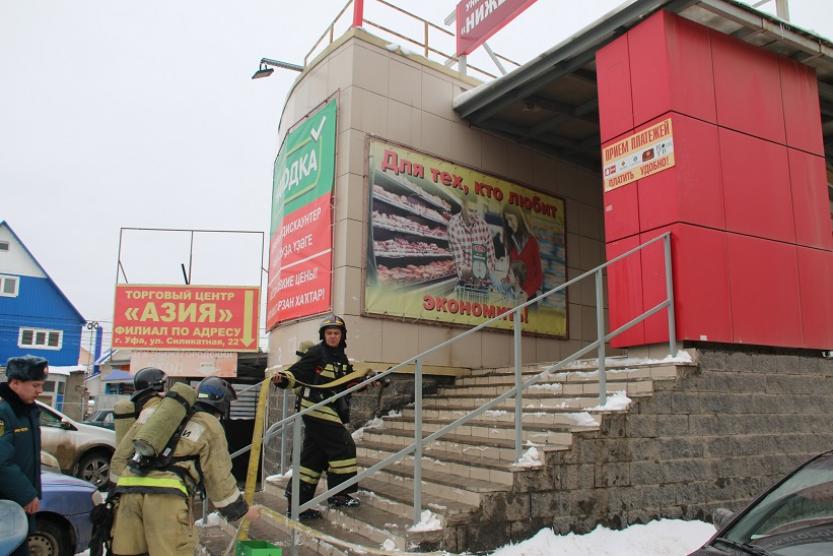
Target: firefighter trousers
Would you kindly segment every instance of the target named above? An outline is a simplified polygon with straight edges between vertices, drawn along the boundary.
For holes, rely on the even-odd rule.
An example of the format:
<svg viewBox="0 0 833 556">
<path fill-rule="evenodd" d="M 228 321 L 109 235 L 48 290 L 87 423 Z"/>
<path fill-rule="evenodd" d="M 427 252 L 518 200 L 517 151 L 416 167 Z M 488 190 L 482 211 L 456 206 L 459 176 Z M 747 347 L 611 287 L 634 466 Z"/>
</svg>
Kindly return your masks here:
<svg viewBox="0 0 833 556">
<path fill-rule="evenodd" d="M 112 555 L 117 556 L 133 556 L 147 554 L 154 556 L 190 556 L 194 554 L 197 536 L 191 521 L 189 501 L 181 496 L 170 494 L 121 493 L 112 530 Z"/>
<path fill-rule="evenodd" d="M 330 423 L 316 418 L 304 418 L 305 429 L 301 454 L 299 479 L 300 489 L 299 504 L 303 504 L 313 498 L 319 480 L 323 472 L 327 471 L 328 490 L 354 477 L 357 472 L 356 449 L 355 442 L 345 426 L 337 423 Z M 358 487 L 355 483 L 341 492 L 352 493 L 357 491 Z M 291 480 L 286 489 L 286 497 L 291 500 Z"/>
</svg>

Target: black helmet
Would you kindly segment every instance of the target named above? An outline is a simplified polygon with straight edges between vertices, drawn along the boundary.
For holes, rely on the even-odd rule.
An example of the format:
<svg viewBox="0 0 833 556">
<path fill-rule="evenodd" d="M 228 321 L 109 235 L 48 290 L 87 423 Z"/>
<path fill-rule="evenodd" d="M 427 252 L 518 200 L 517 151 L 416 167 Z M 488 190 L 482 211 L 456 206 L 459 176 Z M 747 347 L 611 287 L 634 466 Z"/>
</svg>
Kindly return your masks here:
<svg viewBox="0 0 833 556">
<path fill-rule="evenodd" d="M 147 367 L 139 370 L 134 377 L 134 396 L 140 394 L 151 391 L 156 392 L 163 392 L 166 381 L 166 374 L 161 369 L 153 367 Z"/>
<path fill-rule="evenodd" d="M 328 328 L 339 328 L 342 332 L 341 346 L 344 347 L 346 343 L 347 332 L 346 325 L 343 319 L 335 314 L 331 314 L 322 320 L 319 327 L 319 339 L 323 341 L 324 339 L 324 331 Z"/>
<path fill-rule="evenodd" d="M 228 417 L 230 410 L 231 401 L 238 399 L 236 393 L 231 385 L 225 380 L 215 376 L 202 379 L 197 388 L 197 398 L 196 403 L 206 407 L 215 412 L 219 413 L 224 417 Z"/>
</svg>

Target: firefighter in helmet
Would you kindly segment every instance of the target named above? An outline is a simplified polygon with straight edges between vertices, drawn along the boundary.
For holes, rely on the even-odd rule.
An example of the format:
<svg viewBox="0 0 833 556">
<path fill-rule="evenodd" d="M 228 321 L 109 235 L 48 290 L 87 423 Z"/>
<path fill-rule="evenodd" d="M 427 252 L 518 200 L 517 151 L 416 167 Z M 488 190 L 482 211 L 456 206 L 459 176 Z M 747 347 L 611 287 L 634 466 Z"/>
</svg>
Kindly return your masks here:
<svg viewBox="0 0 833 556">
<path fill-rule="evenodd" d="M 143 411 L 147 410 L 144 418 L 145 422 L 149 415 L 161 400 L 164 392 L 167 378 L 165 372 L 158 368 L 152 367 L 146 367 L 139 370 L 134 376 L 134 393 L 129 400 L 121 400 L 115 404 L 114 411 L 115 445 L 118 447 L 122 440 Z M 111 458 L 110 471 L 110 482 L 115 483 L 122 472 L 127 462 L 124 458 Z M 128 450 L 125 456 L 129 456 Z"/>
<path fill-rule="evenodd" d="M 313 498 L 320 477 L 326 470 L 328 490 L 354 477 L 357 471 L 356 448 L 353 438 L 345 426 L 349 421 L 349 395 L 321 407 L 303 416 L 305 428 L 302 451 L 300 456 L 299 505 Z M 352 367 L 345 353 L 347 330 L 343 318 L 331 314 L 320 323 L 319 336 L 320 342 L 306 350 L 298 361 L 273 377 L 273 381 L 279 388 L 296 388 L 296 409 L 303 410 L 359 382 L 361 378 L 326 389 L 326 384 L 352 373 Z M 358 489 L 355 484 L 327 500 L 331 507 L 354 507 L 359 505 L 359 500 L 351 496 Z M 321 518 L 321 513 L 314 509 L 306 509 L 298 518 L 304 520 Z M 286 488 L 286 497 L 291 501 L 291 482 Z M 325 386 L 316 388 L 310 386 Z"/>
<path fill-rule="evenodd" d="M 190 502 L 193 495 L 203 490 L 218 512 L 231 521 L 243 518 L 258 519 L 260 514 L 257 506 L 248 507 L 232 474 L 232 464 L 224 431 L 220 420 L 228 417 L 231 401 L 237 397 L 228 382 L 218 377 L 209 377 L 202 380 L 197 388 L 196 401 L 168 445 L 173 447 L 172 456 L 161 461 L 149 461 L 142 470 L 133 464 L 138 459 L 134 457 L 118 480 L 114 492 L 119 499 L 112 531 L 112 553 L 120 555 L 149 554 L 163 556 L 173 555 L 192 556 L 198 536 L 191 520 Z M 131 439 L 144 424 L 141 418 L 133 425 L 116 452 L 132 447 Z M 163 404 L 159 404 L 158 418 L 162 418 Z"/>
</svg>

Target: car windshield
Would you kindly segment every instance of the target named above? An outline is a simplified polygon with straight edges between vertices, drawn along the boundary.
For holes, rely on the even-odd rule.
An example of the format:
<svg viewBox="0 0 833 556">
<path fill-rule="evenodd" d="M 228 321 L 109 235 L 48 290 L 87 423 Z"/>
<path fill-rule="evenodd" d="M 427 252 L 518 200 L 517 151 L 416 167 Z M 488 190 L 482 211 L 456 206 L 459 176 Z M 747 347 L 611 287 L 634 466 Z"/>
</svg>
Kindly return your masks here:
<svg viewBox="0 0 833 556">
<path fill-rule="evenodd" d="M 721 537 L 740 544 L 750 544 L 764 549 L 767 553 L 775 555 L 788 555 L 833 554 L 833 451 L 817 458 L 796 472 L 757 503 L 730 528 Z"/>
</svg>

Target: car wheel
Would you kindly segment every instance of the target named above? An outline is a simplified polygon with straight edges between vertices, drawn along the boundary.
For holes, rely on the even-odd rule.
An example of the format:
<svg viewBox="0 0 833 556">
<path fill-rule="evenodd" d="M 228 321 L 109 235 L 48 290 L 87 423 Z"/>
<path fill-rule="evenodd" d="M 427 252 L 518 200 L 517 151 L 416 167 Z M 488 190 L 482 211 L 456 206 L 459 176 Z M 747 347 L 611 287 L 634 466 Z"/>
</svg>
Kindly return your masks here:
<svg viewBox="0 0 833 556">
<path fill-rule="evenodd" d="M 28 536 L 27 542 L 30 556 L 71 556 L 74 551 L 69 545 L 70 534 L 66 527 L 52 521 L 40 518 L 36 520 L 36 531 Z"/>
<path fill-rule="evenodd" d="M 106 487 L 109 477 L 110 457 L 107 453 L 100 451 L 95 451 L 85 455 L 79 462 L 77 477 L 89 482 L 100 488 Z"/>
</svg>

